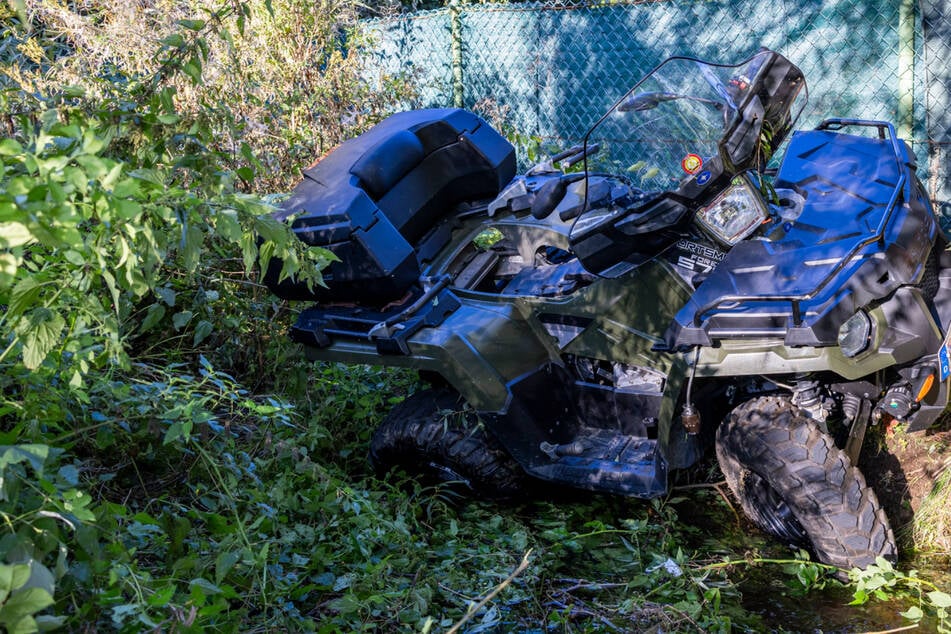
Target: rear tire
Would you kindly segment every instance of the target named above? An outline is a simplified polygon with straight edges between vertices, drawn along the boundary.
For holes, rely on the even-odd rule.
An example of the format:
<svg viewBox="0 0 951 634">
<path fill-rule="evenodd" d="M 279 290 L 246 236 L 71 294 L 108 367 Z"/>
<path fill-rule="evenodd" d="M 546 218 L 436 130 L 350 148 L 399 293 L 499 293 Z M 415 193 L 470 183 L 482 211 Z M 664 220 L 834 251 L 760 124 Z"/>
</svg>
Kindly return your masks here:
<svg viewBox="0 0 951 634">
<path fill-rule="evenodd" d="M 446 389 L 430 390 L 415 393 L 393 409 L 374 433 L 370 447 L 370 459 L 379 474 L 399 469 L 433 483 L 452 483 L 460 492 L 477 497 L 496 499 L 512 498 L 523 490 L 526 478 L 523 470 L 487 431 L 474 412 L 465 410 L 463 400 L 454 392 Z"/>
<path fill-rule="evenodd" d="M 784 398 L 764 397 L 752 400 L 736 408 L 717 431 L 716 449 L 720 466 L 729 486 L 752 521 L 762 529 L 796 546 L 811 549 L 820 561 L 844 569 L 865 568 L 879 556 L 894 560 L 897 552 L 893 532 L 873 490 L 868 487 L 862 474 L 835 445 L 831 437 L 821 431 L 810 418 Z"/>
</svg>

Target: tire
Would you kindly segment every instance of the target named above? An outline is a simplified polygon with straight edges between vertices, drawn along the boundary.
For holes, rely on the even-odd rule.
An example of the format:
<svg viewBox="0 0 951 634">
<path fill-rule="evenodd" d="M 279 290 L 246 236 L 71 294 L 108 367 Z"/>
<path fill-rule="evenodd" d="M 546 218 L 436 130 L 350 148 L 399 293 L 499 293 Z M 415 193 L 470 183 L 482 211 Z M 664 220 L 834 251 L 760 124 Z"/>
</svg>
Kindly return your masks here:
<svg viewBox="0 0 951 634">
<path fill-rule="evenodd" d="M 865 568 L 879 556 L 894 560 L 897 552 L 894 535 L 873 490 L 868 487 L 862 474 L 835 445 L 831 437 L 821 431 L 810 418 L 783 397 L 762 397 L 750 401 L 736 408 L 717 431 L 716 450 L 720 466 L 729 486 L 749 518 L 762 529 L 798 547 L 810 549 L 820 561 L 847 570 L 854 567 Z"/>
<path fill-rule="evenodd" d="M 497 500 L 515 497 L 523 490 L 526 478 L 523 470 L 485 429 L 474 413 L 464 411 L 464 403 L 454 391 L 444 389 L 436 390 L 429 389 L 414 394 L 393 409 L 374 433 L 370 446 L 370 459 L 379 475 L 399 469 L 433 483 L 451 483 L 459 492 L 471 496 Z"/>
</svg>

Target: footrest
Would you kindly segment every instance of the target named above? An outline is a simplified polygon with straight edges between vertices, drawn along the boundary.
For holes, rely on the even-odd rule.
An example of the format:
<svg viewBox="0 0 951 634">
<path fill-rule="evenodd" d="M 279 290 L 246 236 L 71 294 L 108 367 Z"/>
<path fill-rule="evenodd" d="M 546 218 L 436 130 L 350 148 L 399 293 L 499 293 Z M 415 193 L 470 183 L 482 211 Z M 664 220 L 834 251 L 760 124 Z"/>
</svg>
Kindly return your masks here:
<svg viewBox="0 0 951 634">
<path fill-rule="evenodd" d="M 570 443 L 554 446 L 545 444 L 541 449 L 553 459 L 550 464 L 538 466 L 531 470 L 532 475 L 551 481 L 563 482 L 583 489 L 607 491 L 635 497 L 650 498 L 661 495 L 666 491 L 667 477 L 667 464 L 656 450 L 656 440 L 622 434 L 608 430 L 587 428 Z"/>
</svg>

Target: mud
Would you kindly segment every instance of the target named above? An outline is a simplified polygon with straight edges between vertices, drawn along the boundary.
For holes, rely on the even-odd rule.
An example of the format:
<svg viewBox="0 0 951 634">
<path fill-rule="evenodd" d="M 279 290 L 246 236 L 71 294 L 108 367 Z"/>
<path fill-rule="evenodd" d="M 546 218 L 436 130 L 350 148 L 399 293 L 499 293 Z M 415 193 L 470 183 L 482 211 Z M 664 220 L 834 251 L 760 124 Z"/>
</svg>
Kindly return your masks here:
<svg viewBox="0 0 951 634">
<path fill-rule="evenodd" d="M 951 557 L 951 535 L 940 536 L 935 544 L 914 544 L 913 521 L 923 502 L 932 493 L 941 474 L 951 467 L 951 415 L 946 413 L 941 421 L 927 430 L 911 434 L 906 433 L 895 423 L 870 429 L 859 464 L 869 484 L 876 492 L 891 521 L 902 551 Z M 945 511 L 951 516 L 951 507 Z"/>
</svg>

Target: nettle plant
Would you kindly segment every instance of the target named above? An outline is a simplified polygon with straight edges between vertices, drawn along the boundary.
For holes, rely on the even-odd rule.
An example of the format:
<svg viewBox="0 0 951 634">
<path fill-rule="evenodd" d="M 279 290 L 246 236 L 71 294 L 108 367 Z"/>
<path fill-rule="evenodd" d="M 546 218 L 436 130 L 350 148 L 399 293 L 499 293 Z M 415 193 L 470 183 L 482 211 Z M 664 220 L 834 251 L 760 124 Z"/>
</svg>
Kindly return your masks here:
<svg viewBox="0 0 951 634">
<path fill-rule="evenodd" d="M 271 219 L 272 206 L 263 198 L 240 191 L 238 184 L 261 168 L 247 144 L 228 154 L 215 145 L 223 119 L 203 110 L 183 110 L 177 98 L 177 83 L 200 84 L 210 36 L 224 37 L 226 20 L 247 17 L 249 3 L 229 2 L 208 21 L 181 21 L 181 34 L 161 44 L 157 73 L 142 77 L 89 78 L 89 87 L 67 86 L 52 94 L 38 94 L 16 83 L 16 64 L 5 67 L 0 100 L 4 137 L 0 144 L 0 518 L 6 529 L 0 541 L 0 627 L 19 632 L 54 627 L 62 618 L 39 614 L 52 604 L 63 586 L 81 593 L 109 587 L 101 602 L 122 605 L 130 593 L 136 606 L 159 605 L 134 564 L 134 547 L 107 538 L 110 525 L 126 526 L 124 504 L 93 503 L 89 487 L 106 487 L 116 465 L 103 464 L 96 482 L 83 473 L 95 468 L 81 458 L 129 449 L 159 456 L 163 445 L 187 445 L 193 425 L 210 428 L 224 402 L 217 386 L 177 388 L 168 397 L 181 401 L 164 419 L 149 395 L 126 399 L 124 408 L 116 407 L 148 361 L 188 360 L 213 339 L 241 336 L 227 312 L 255 307 L 254 271 L 276 257 L 284 262 L 282 272 L 317 284 L 330 253 L 303 248 L 286 226 Z M 262 416 L 254 400 L 243 397 L 235 412 Z M 56 610 L 77 613 L 84 600 L 74 597 Z M 166 385 L 189 372 L 181 370 L 156 383 Z M 128 435 L 121 446 L 111 431 Z M 43 34 L 31 33 L 29 42 L 43 41 Z M 92 86 L 104 88 L 88 98 Z M 114 613 L 113 625 L 125 622 Z"/>
<path fill-rule="evenodd" d="M 246 273 L 257 263 L 278 255 L 285 260 L 285 274 L 305 269 L 316 283 L 327 255 L 315 250 L 298 256 L 292 236 L 267 214 L 272 208 L 258 198 L 234 191 L 226 174 L 209 176 L 178 166 L 171 152 L 144 158 L 137 168 L 108 156 L 109 146 L 127 134 L 133 125 L 143 141 L 153 141 L 161 131 L 160 113 L 152 130 L 133 120 L 106 125 L 100 120 L 60 110 L 47 110 L 21 141 L 10 137 L 0 142 L 0 301 L 7 306 L 0 323 L 7 336 L 0 362 L 19 357 L 25 369 L 38 372 L 47 360 L 72 385 L 78 387 L 88 369 L 108 363 L 128 364 L 125 342 L 130 331 L 147 332 L 169 314 L 178 329 L 188 324 L 200 311 L 177 305 L 168 290 L 169 282 L 197 278 L 203 258 L 228 249 L 242 254 Z M 194 343 L 199 343 L 213 329 L 210 320 L 195 320 Z M 185 152 L 190 143 L 182 140 L 178 149 Z M 193 160 L 183 152 L 179 159 Z"/>
</svg>

